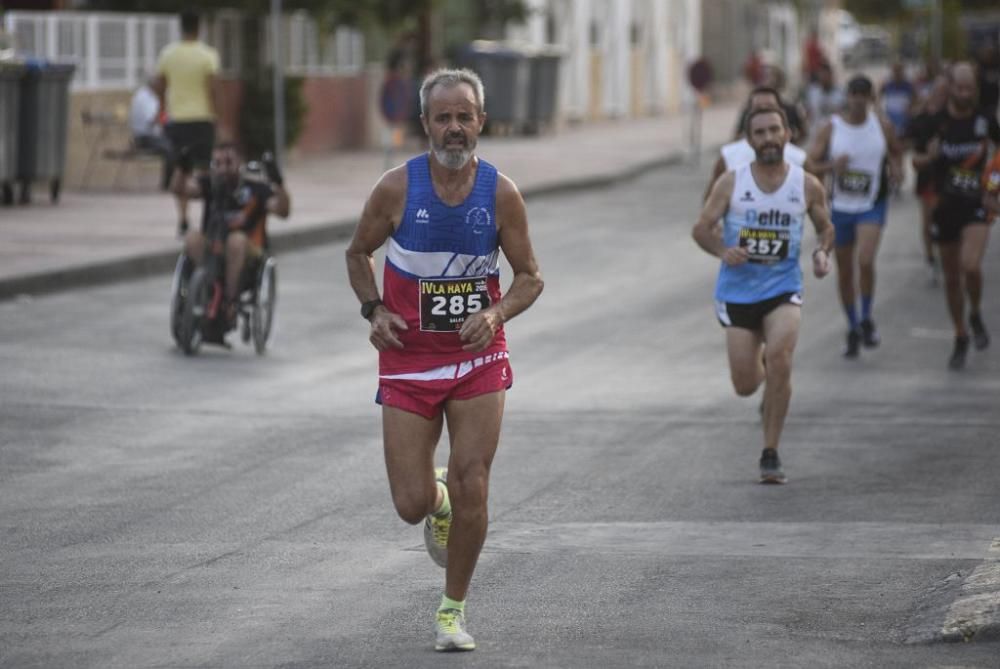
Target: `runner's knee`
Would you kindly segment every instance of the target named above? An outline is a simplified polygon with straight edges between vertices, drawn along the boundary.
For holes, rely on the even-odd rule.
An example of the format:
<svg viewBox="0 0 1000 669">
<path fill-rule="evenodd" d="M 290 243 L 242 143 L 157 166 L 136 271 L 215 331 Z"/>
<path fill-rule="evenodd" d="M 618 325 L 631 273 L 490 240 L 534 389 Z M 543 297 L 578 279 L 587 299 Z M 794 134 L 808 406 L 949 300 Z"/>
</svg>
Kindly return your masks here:
<svg viewBox="0 0 1000 669">
<path fill-rule="evenodd" d="M 765 353 L 767 378 L 768 382 L 772 382 L 786 380 L 790 377 L 792 361 L 792 350 L 785 348 L 779 347 L 772 349 L 768 349 Z"/>
<path fill-rule="evenodd" d="M 755 393 L 760 384 L 760 379 L 750 375 L 740 373 L 740 374 L 733 373 L 731 377 L 734 390 L 738 396 L 745 397 L 749 396 Z"/>
<path fill-rule="evenodd" d="M 489 470 L 485 463 L 480 463 L 468 465 L 450 466 L 448 476 L 448 486 L 453 500 L 458 502 L 457 506 L 465 510 L 474 510 L 485 508 L 487 500 Z"/>
<path fill-rule="evenodd" d="M 427 495 L 413 491 L 393 492 L 393 502 L 396 510 L 401 519 L 410 524 L 414 525 L 422 522 L 427 515 L 432 511 L 434 500 L 429 500 Z"/>
<path fill-rule="evenodd" d="M 226 239 L 226 251 L 228 255 L 245 252 L 247 244 L 247 238 L 245 234 L 241 232 L 233 232 L 228 235 Z"/>
<path fill-rule="evenodd" d="M 962 258 L 961 263 L 961 271 L 967 275 L 978 275 L 981 271 L 979 262 L 973 258 Z"/>
</svg>

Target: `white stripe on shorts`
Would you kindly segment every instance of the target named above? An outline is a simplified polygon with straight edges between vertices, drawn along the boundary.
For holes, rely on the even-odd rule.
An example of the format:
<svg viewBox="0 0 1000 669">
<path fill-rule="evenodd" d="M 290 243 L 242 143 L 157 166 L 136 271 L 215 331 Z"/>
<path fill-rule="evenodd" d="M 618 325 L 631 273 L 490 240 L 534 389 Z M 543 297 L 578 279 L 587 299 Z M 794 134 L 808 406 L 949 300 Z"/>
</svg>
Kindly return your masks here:
<svg viewBox="0 0 1000 669">
<path fill-rule="evenodd" d="M 433 368 L 425 371 L 390 375 L 380 375 L 381 379 L 424 381 L 461 379 L 475 368 L 497 361 L 509 358 L 509 354 L 504 351 L 483 356 L 464 362 Z"/>
<path fill-rule="evenodd" d="M 731 326 L 732 323 L 727 311 L 726 302 L 716 300 L 715 303 L 716 313 L 719 320 L 726 326 Z"/>
</svg>

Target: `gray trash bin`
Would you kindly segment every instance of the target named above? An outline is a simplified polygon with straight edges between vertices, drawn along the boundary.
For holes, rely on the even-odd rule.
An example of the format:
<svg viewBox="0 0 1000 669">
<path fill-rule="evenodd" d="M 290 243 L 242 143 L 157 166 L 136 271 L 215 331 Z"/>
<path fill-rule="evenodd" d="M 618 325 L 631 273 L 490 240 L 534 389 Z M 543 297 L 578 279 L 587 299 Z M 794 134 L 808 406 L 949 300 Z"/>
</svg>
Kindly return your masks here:
<svg viewBox="0 0 1000 669">
<path fill-rule="evenodd" d="M 485 109 L 491 129 L 501 126 L 505 129 L 516 131 L 522 130 L 527 119 L 528 87 L 530 73 L 528 60 L 524 52 L 499 43 L 479 40 L 471 43 L 464 51 L 461 56 L 462 65 L 476 72 L 483 81 L 486 101 Z"/>
<path fill-rule="evenodd" d="M 69 85 L 75 69 L 74 65 L 29 63 L 26 74 L 22 79 L 20 106 L 20 136 L 18 177 L 22 184 L 21 203 L 29 203 L 31 183 L 38 180 L 48 180 L 50 187 L 50 195 L 53 202 L 58 201 L 65 164 L 69 107 Z"/>
<path fill-rule="evenodd" d="M 17 63 L 0 62 L 0 189 L 2 189 L 2 202 L 9 205 L 13 203 L 13 184 L 18 175 L 19 125 L 20 108 L 19 104 L 21 80 L 25 72 L 25 67 Z"/>
<path fill-rule="evenodd" d="M 541 132 L 552 127 L 556 118 L 561 52 L 552 48 L 540 48 L 529 56 L 529 80 L 527 100 L 527 130 L 534 132 Z"/>
</svg>

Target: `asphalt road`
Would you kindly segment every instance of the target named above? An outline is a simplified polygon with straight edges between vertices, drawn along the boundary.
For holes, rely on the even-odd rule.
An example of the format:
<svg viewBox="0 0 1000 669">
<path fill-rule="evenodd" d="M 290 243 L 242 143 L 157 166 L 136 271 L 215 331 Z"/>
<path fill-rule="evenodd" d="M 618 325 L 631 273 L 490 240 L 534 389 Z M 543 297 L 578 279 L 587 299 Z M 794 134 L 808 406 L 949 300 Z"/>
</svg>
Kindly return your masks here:
<svg viewBox="0 0 1000 669">
<path fill-rule="evenodd" d="M 628 185 L 533 200 L 528 211 L 547 289 L 536 306 L 508 326 L 515 378 L 491 491 L 492 526 L 469 600 L 469 622 L 480 650 L 460 657 L 433 654 L 431 626 L 444 575 L 423 553 L 421 532 L 396 519 L 387 493 L 375 393 L 375 357 L 346 281 L 341 243 L 279 257 L 278 336 L 263 359 L 242 345 L 186 358 L 173 349 L 167 330 L 168 277 L 0 304 L 0 664 L 4 667 L 982 667 L 1000 667 L 1000 437 L 1000 358 L 996 349 L 972 355 L 964 373 L 947 372 L 950 336 L 941 290 L 930 287 L 919 255 L 913 198 L 894 201 L 880 263 L 876 313 L 885 343 L 852 363 L 839 357 L 844 333 L 833 276 L 821 282 L 808 277 L 792 404 L 782 448 L 789 485 L 768 488 L 755 482 L 761 443 L 756 399 L 733 396 L 711 297 L 716 264 L 689 239 L 708 164 L 700 172 L 684 167 L 655 171 Z M 997 244 L 987 254 L 987 315 L 1000 335 Z"/>
</svg>

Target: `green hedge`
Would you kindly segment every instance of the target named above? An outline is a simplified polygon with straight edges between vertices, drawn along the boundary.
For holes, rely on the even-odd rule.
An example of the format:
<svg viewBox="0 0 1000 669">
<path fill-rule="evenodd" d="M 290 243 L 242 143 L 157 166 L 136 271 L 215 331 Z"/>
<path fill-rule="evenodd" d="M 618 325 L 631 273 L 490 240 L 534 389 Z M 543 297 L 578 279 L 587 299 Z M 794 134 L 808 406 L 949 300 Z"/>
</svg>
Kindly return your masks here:
<svg viewBox="0 0 1000 669">
<path fill-rule="evenodd" d="M 274 119 L 273 79 L 271 70 L 267 69 L 261 72 L 259 77 L 252 77 L 244 81 L 244 96 L 240 114 L 240 137 L 247 157 L 255 158 L 265 151 L 274 149 L 275 126 Z M 285 117 L 285 147 L 293 147 L 302 132 L 307 106 L 302 94 L 303 78 L 286 76 L 284 80 Z"/>
</svg>

